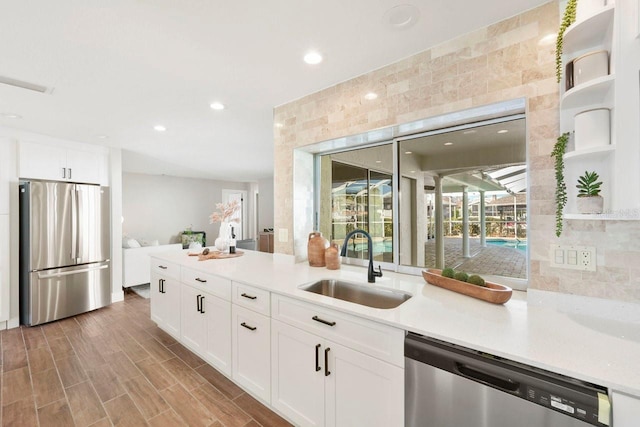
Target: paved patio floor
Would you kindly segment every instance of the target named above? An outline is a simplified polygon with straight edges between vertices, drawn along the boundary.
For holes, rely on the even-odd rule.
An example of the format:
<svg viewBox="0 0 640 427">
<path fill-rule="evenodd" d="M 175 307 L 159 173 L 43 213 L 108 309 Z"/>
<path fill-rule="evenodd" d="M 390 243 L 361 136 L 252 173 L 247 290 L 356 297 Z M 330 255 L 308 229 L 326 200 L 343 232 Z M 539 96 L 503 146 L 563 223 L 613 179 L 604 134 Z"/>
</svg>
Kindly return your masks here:
<svg viewBox="0 0 640 427">
<path fill-rule="evenodd" d="M 488 245 L 485 248 L 481 247 L 479 239 L 469 239 L 470 243 L 470 258 L 466 258 L 462 256 L 462 238 L 445 238 L 445 266 L 470 273 L 481 274 L 487 274 L 519 278 L 526 278 L 526 253 L 517 249 L 492 245 Z M 427 266 L 435 266 L 435 240 L 429 240 L 425 245 L 425 262 Z"/>
</svg>

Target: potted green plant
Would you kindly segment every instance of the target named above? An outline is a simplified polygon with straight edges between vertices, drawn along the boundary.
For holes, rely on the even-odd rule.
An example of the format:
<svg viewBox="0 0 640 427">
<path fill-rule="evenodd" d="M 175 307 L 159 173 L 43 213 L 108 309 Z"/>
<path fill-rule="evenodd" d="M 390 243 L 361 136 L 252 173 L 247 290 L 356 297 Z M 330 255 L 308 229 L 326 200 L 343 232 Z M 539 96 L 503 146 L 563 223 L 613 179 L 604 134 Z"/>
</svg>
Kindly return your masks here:
<svg viewBox="0 0 640 427">
<path fill-rule="evenodd" d="M 600 195 L 602 182 L 599 179 L 599 175 L 594 171 L 591 172 L 585 171 L 584 175 L 579 177 L 577 186 L 578 190 L 577 208 L 579 213 L 586 214 L 599 214 L 603 212 L 603 199 Z"/>
</svg>

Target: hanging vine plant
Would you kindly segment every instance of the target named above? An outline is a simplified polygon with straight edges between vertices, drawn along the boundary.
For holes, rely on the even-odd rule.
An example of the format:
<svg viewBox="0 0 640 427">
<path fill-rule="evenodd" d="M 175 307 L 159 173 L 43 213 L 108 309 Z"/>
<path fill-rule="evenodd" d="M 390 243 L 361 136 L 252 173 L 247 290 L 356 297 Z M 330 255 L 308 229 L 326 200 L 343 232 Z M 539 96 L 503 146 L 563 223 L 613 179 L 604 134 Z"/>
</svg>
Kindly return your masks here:
<svg viewBox="0 0 640 427">
<path fill-rule="evenodd" d="M 576 19 L 576 14 L 577 0 L 568 0 L 565 10 L 564 15 L 561 22 L 556 41 L 556 74 L 558 84 L 561 80 L 562 74 L 562 58 L 561 58 L 563 50 L 563 37 L 566 30 Z"/>
<path fill-rule="evenodd" d="M 563 226 L 563 210 L 567 201 L 567 196 L 566 185 L 564 179 L 564 161 L 563 156 L 565 153 L 570 134 L 567 132 L 558 137 L 551 154 L 555 162 L 555 167 L 556 189 L 555 194 L 556 216 L 556 236 L 560 237 Z"/>
</svg>

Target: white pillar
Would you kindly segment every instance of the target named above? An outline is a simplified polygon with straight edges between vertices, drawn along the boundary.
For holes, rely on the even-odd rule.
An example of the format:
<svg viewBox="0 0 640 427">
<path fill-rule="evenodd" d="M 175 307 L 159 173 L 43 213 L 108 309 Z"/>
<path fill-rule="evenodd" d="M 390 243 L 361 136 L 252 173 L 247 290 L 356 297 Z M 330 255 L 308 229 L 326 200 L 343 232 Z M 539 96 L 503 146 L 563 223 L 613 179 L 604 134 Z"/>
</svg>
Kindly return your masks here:
<svg viewBox="0 0 640 427">
<path fill-rule="evenodd" d="M 485 191 L 480 191 L 480 211 L 479 215 L 480 225 L 480 243 L 481 247 L 486 247 L 486 224 L 485 201 Z"/>
<path fill-rule="evenodd" d="M 469 211 L 468 188 L 464 185 L 462 193 L 463 194 L 462 231 L 462 253 L 463 257 L 468 258 L 470 257 L 469 238 Z"/>
<path fill-rule="evenodd" d="M 440 176 L 434 177 L 435 189 L 435 252 L 436 268 L 441 269 L 445 268 L 444 245 L 443 209 L 442 181 Z"/>
</svg>

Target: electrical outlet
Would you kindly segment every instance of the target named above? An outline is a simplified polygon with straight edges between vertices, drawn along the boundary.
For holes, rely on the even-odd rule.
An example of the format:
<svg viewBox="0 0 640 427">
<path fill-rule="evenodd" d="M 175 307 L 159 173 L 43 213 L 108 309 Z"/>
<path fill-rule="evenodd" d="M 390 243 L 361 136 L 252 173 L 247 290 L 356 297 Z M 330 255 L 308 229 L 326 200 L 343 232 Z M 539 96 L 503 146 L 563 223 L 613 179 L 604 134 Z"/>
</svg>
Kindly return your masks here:
<svg viewBox="0 0 640 427">
<path fill-rule="evenodd" d="M 570 269 L 586 271 L 596 271 L 596 247 L 576 246 L 571 246 L 551 245 L 549 258 L 551 266 L 557 268 Z"/>
</svg>

